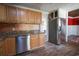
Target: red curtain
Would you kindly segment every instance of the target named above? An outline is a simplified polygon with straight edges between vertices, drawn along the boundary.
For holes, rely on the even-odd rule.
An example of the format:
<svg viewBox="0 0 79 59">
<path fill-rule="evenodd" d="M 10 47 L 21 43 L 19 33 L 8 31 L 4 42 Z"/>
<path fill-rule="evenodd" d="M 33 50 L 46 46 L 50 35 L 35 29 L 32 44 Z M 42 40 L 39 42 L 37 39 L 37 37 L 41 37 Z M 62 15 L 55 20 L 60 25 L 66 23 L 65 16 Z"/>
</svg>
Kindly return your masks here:
<svg viewBox="0 0 79 59">
<path fill-rule="evenodd" d="M 79 18 L 68 18 L 68 25 L 79 25 Z"/>
</svg>

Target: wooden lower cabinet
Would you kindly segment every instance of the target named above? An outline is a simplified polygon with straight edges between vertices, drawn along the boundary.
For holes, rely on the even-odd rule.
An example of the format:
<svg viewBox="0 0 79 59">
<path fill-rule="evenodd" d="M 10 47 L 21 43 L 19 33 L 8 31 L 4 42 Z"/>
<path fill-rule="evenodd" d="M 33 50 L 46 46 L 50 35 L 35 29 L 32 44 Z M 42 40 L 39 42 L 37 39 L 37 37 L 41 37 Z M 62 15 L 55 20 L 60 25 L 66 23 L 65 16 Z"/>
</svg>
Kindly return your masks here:
<svg viewBox="0 0 79 59">
<path fill-rule="evenodd" d="M 30 46 L 31 50 L 34 49 L 39 48 L 44 46 L 45 42 L 45 38 L 44 34 L 40 33 L 42 34 L 31 34 L 31 35 L 30 39 L 31 38 L 30 42 Z"/>
<path fill-rule="evenodd" d="M 16 54 L 16 49 L 15 38 L 13 37 L 7 37 L 9 38 L 5 38 L 5 39 L 2 43 L 0 48 L 1 50 L 0 51 L 1 51 L 0 55 L 5 56 L 17 55 Z"/>
<path fill-rule="evenodd" d="M 30 48 L 33 49 L 38 48 L 39 45 L 38 40 L 38 35 L 36 34 L 31 34 L 30 37 Z"/>
<path fill-rule="evenodd" d="M 39 47 L 41 47 L 45 45 L 45 34 L 44 33 L 40 33 L 39 36 Z"/>
<path fill-rule="evenodd" d="M 0 41 L 0 56 L 4 55 L 4 50 L 3 52 L 4 48 L 3 45 L 2 47 L 3 43 L 4 42 Z"/>
</svg>

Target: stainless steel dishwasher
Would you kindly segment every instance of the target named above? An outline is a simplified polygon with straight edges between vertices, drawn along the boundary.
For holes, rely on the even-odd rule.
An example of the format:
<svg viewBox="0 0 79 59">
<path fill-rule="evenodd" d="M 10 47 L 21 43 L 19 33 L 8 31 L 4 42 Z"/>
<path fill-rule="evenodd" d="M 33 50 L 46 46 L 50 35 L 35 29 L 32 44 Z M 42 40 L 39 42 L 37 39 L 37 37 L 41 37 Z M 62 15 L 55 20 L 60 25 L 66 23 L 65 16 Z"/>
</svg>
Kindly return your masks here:
<svg viewBox="0 0 79 59">
<path fill-rule="evenodd" d="M 25 51 L 29 50 L 29 45 L 30 47 L 29 43 L 30 45 L 29 41 L 30 43 L 29 39 L 30 41 L 30 35 L 28 34 L 26 35 L 18 35 L 16 39 L 16 53 L 18 54 L 23 52 L 27 52 Z"/>
</svg>

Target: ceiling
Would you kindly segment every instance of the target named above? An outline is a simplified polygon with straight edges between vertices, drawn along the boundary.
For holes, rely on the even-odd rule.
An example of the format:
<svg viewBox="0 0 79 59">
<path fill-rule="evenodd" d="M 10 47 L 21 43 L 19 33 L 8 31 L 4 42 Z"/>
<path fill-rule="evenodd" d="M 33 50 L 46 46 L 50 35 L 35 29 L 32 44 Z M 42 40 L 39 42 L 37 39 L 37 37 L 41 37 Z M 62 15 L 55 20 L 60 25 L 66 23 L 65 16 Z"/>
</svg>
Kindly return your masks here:
<svg viewBox="0 0 79 59">
<path fill-rule="evenodd" d="M 63 8 L 69 11 L 76 9 L 79 9 L 79 3 L 13 3 L 13 5 L 18 5 L 31 8 L 40 10 L 48 12 L 55 9 L 62 8 Z"/>
</svg>

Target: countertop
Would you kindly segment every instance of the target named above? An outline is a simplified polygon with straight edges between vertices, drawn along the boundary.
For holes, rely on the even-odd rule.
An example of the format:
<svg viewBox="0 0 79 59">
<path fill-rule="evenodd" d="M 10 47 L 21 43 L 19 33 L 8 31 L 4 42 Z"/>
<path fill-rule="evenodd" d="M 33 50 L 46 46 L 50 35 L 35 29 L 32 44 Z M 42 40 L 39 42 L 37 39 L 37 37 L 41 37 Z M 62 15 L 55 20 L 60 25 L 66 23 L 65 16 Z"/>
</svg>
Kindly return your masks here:
<svg viewBox="0 0 79 59">
<path fill-rule="evenodd" d="M 45 32 L 41 32 L 38 30 L 33 30 L 29 31 L 19 31 L 15 32 L 17 31 L 9 32 L 0 32 L 0 38 L 9 37 L 13 37 L 11 36 L 15 37 L 19 35 L 25 35 L 29 33 L 30 34 L 36 34 L 43 33 Z"/>
<path fill-rule="evenodd" d="M 44 33 L 46 32 L 41 32 L 38 30 L 33 30 L 31 31 L 19 31 L 15 32 L 17 31 L 9 32 L 0 32 L 0 42 L 2 42 L 6 39 L 5 38 L 11 37 L 15 37 L 15 38 L 20 35 L 24 35 L 31 34 L 39 34 Z"/>
</svg>

